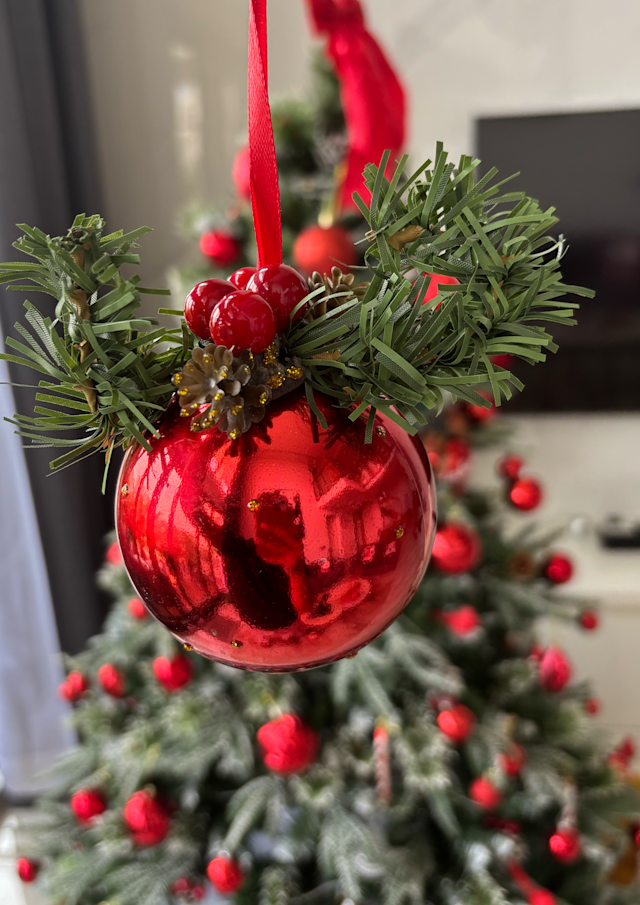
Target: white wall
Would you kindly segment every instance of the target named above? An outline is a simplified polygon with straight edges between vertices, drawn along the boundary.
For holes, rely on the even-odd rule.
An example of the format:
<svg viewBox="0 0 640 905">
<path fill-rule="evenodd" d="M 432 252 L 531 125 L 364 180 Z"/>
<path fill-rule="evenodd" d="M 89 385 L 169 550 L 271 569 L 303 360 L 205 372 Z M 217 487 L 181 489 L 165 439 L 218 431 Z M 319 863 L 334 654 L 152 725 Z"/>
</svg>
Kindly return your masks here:
<svg viewBox="0 0 640 905">
<path fill-rule="evenodd" d="M 82 0 L 88 37 L 95 104 L 106 193 L 106 212 L 112 226 L 152 225 L 157 233 L 144 240 L 145 278 L 159 284 L 167 267 L 189 251 L 176 240 L 175 221 L 181 206 L 196 193 L 221 204 L 232 200 L 230 169 L 233 154 L 245 131 L 246 42 L 247 0 Z M 640 4 L 635 0 L 390 0 L 365 0 L 371 22 L 403 74 L 412 100 L 411 149 L 415 158 L 431 157 L 436 140 L 443 140 L 454 156 L 473 150 L 473 123 L 476 116 L 505 113 L 640 107 Z M 640 446 L 640 417 L 513 418 L 518 443 L 547 487 L 547 502 L 539 514 L 544 526 L 560 525 L 581 514 L 591 526 L 610 511 L 640 518 L 640 491 L 636 452 Z M 580 565 L 575 588 L 604 600 L 604 628 L 595 637 L 567 629 L 553 629 L 574 657 L 580 675 L 593 675 L 605 704 L 602 722 L 620 732 L 634 726 L 640 739 L 640 716 L 637 711 L 640 670 L 640 554 L 602 553 L 591 530 L 563 544 L 574 551 Z M 269 0 L 271 95 L 301 94 L 307 84 L 311 45 L 305 25 L 302 0 Z M 187 82 L 186 129 L 198 132 L 198 101 L 201 97 L 203 146 L 201 163 L 179 168 L 175 134 L 175 88 L 179 81 Z M 176 61 L 176 45 L 191 51 L 191 60 Z M 489 461 L 478 464 L 479 479 L 488 481 Z"/>
</svg>

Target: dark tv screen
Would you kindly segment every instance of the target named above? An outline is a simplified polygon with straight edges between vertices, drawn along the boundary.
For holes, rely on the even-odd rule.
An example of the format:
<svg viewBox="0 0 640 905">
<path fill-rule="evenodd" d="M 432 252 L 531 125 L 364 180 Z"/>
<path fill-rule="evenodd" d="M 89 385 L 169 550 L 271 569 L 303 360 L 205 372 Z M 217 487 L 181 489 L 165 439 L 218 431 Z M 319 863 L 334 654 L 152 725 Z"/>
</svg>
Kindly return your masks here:
<svg viewBox="0 0 640 905">
<path fill-rule="evenodd" d="M 640 410 L 640 110 L 614 111 L 479 119 L 476 127 L 476 152 L 485 170 L 490 166 L 499 167 L 499 179 L 519 171 L 520 175 L 509 184 L 538 199 L 544 208 L 554 206 L 569 247 L 562 264 L 564 283 L 584 285 L 597 291 L 595 299 L 572 299 L 581 302 L 577 327 L 548 327 L 561 348 L 544 363 L 533 367 L 519 362 L 512 369 L 525 382 L 525 390 L 509 403 L 508 411 L 532 412 L 629 411 Z"/>
</svg>

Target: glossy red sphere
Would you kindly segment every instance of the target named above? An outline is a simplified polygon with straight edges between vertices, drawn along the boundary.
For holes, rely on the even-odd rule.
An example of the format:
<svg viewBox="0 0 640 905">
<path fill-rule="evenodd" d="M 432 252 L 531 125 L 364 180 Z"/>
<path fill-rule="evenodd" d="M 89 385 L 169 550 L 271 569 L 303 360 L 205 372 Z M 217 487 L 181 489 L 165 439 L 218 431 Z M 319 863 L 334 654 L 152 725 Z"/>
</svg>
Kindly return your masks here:
<svg viewBox="0 0 640 905">
<path fill-rule="evenodd" d="M 439 728 L 444 735 L 456 744 L 460 744 L 466 740 L 472 732 L 475 726 L 476 720 L 474 713 L 464 705 L 458 704 L 448 709 L 441 711 L 437 718 L 437 723 Z"/>
<path fill-rule="evenodd" d="M 542 488 L 536 479 L 524 477 L 515 481 L 508 492 L 508 499 L 512 506 L 522 511 L 530 511 L 537 508 L 541 504 L 543 497 Z"/>
<path fill-rule="evenodd" d="M 568 864 L 572 863 L 578 859 L 582 851 L 582 845 L 580 833 L 575 827 L 559 827 L 549 840 L 549 847 L 554 857 L 560 862 L 564 864 Z"/>
<path fill-rule="evenodd" d="M 226 280 L 213 278 L 200 282 L 190 291 L 185 300 L 184 309 L 185 320 L 190 330 L 202 340 L 210 341 L 211 337 L 209 325 L 212 313 L 222 298 L 234 291 L 234 286 Z"/>
<path fill-rule="evenodd" d="M 523 460 L 518 456 L 514 454 L 510 454 L 501 459 L 498 464 L 498 471 L 501 476 L 511 481 L 517 480 L 524 464 Z"/>
<path fill-rule="evenodd" d="M 153 672 L 157 680 L 167 691 L 172 692 L 176 691 L 188 684 L 192 677 L 192 665 L 190 660 L 184 655 L 178 655 L 171 659 L 161 656 L 154 659 L 152 666 Z"/>
<path fill-rule="evenodd" d="M 344 266 L 348 267 L 356 263 L 358 253 L 350 235 L 343 227 L 336 225 L 329 227 L 322 227 L 317 225 L 308 227 L 299 234 L 293 246 L 293 255 L 294 263 L 304 272 L 310 274 L 317 270 L 320 274 L 329 273 L 334 266 Z"/>
<path fill-rule="evenodd" d="M 36 880 L 38 873 L 38 863 L 31 859 L 24 857 L 19 857 L 15 864 L 17 873 L 21 881 L 25 883 L 30 883 Z"/>
<path fill-rule="evenodd" d="M 554 584 L 564 584 L 572 578 L 574 570 L 572 561 L 566 556 L 562 554 L 557 553 L 551 555 L 545 564 L 543 570 L 543 574 L 548 580 Z"/>
<path fill-rule="evenodd" d="M 249 350 L 254 353 L 263 352 L 273 341 L 276 334 L 276 317 L 271 307 L 265 299 L 256 293 L 245 290 L 236 290 L 224 297 L 212 313 L 210 324 L 211 336 L 214 343 L 239 350 Z"/>
<path fill-rule="evenodd" d="M 572 676 L 572 669 L 568 660 L 561 649 L 555 645 L 551 645 L 545 652 L 540 661 L 539 670 L 539 681 L 541 686 L 546 690 L 555 693 L 561 692 L 570 681 Z"/>
<path fill-rule="evenodd" d="M 487 778 L 483 777 L 479 777 L 471 783 L 469 790 L 469 796 L 473 802 L 484 810 L 492 810 L 498 807 L 502 800 L 502 792 Z"/>
<path fill-rule="evenodd" d="M 158 423 L 160 438 L 151 440 L 151 454 L 136 445 L 128 451 L 118 481 L 116 522 L 125 565 L 136 590 L 156 618 L 199 653 L 231 665 L 270 672 L 299 670 L 321 665 L 351 654 L 375 638 L 396 618 L 414 594 L 426 568 L 434 530 L 435 502 L 432 478 L 422 444 L 386 418 L 377 415 L 372 444 L 365 444 L 365 422 L 351 422 L 346 411 L 334 408 L 328 398 L 316 393 L 316 401 L 329 427 L 320 427 L 301 388 L 269 404 L 265 419 L 235 442 L 215 428 L 194 434 L 173 404 Z"/>
<path fill-rule="evenodd" d="M 456 523 L 452 522 L 438 529 L 434 542 L 432 556 L 433 566 L 444 573 L 451 574 L 458 574 L 472 570 L 479 564 L 482 553 L 482 546 L 478 534 L 470 527 L 462 523 Z"/>
<path fill-rule="evenodd" d="M 238 862 L 224 855 L 219 855 L 210 861 L 207 868 L 207 876 L 214 887 L 222 894 L 227 895 L 235 892 L 242 887 L 244 880 L 244 872 Z"/>
<path fill-rule="evenodd" d="M 150 615 L 144 604 L 138 597 L 133 597 L 128 601 L 127 608 L 129 613 L 135 620 L 143 621 Z"/>
<path fill-rule="evenodd" d="M 70 803 L 71 809 L 78 821 L 83 824 L 89 824 L 93 822 L 97 816 L 101 815 L 106 809 L 106 805 L 102 793 L 96 790 L 88 789 L 80 789 L 71 796 Z"/>
<path fill-rule="evenodd" d="M 231 264 L 239 258 L 242 250 L 238 239 L 231 233 L 225 230 L 212 230 L 203 234 L 200 239 L 200 248 L 203 254 L 209 258 L 215 266 L 223 268 Z"/>
<path fill-rule="evenodd" d="M 596 611 L 590 610 L 584 610 L 579 617 L 579 623 L 581 627 L 587 631 L 595 631 L 599 626 L 599 617 Z"/>
<path fill-rule="evenodd" d="M 282 264 L 261 267 L 251 278 L 247 287 L 251 291 L 256 292 L 270 304 L 276 316 L 278 333 L 283 333 L 288 329 L 291 315 L 295 308 L 309 293 L 309 286 L 303 277 L 290 266 Z M 304 313 L 306 305 L 298 310 L 293 318 L 294 324 Z"/>
<path fill-rule="evenodd" d="M 247 266 L 237 270 L 229 276 L 228 280 L 236 289 L 246 289 L 248 283 L 252 276 L 256 273 L 257 267 Z"/>
</svg>

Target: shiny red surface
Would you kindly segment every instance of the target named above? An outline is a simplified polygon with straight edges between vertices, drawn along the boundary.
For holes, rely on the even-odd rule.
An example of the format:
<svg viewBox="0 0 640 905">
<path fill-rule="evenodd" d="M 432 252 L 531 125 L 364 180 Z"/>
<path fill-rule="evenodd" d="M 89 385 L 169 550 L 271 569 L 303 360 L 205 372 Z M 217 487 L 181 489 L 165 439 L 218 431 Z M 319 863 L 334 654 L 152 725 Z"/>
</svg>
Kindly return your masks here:
<svg viewBox="0 0 640 905">
<path fill-rule="evenodd" d="M 116 509 L 117 531 L 126 567 L 137 592 L 155 617 L 185 643 L 207 657 L 238 667 L 272 672 L 305 669 L 350 655 L 376 637 L 398 616 L 416 590 L 428 563 L 435 525 L 435 499 L 432 476 L 422 444 L 385 418 L 378 415 L 372 444 L 364 445 L 365 422 L 353 422 L 318 393 L 315 398 L 329 425 L 322 430 L 300 389 L 268 405 L 266 418 L 235 442 L 215 428 L 194 435 L 173 404 L 158 424 L 161 435 L 150 454 L 137 445 L 127 453 L 119 478 Z"/>
</svg>

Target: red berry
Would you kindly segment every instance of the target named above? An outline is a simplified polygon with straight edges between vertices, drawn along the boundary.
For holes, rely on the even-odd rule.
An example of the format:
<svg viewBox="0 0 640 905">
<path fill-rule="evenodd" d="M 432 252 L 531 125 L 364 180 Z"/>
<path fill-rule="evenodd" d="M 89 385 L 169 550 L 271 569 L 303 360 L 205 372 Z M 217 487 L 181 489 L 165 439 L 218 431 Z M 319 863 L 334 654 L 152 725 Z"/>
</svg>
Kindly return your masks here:
<svg viewBox="0 0 640 905">
<path fill-rule="evenodd" d="M 124 821 L 132 835 L 133 841 L 141 847 L 153 846 L 161 843 L 170 831 L 170 820 L 168 811 L 158 799 L 148 791 L 141 790 L 136 792 L 127 800 L 123 812 Z"/>
<path fill-rule="evenodd" d="M 461 704 L 457 704 L 446 710 L 444 710 L 437 716 L 437 724 L 443 734 L 452 741 L 457 744 L 464 742 L 473 731 L 476 721 L 474 713 L 468 708 Z"/>
<path fill-rule="evenodd" d="M 518 478 L 524 463 L 520 457 L 516 455 L 506 455 L 498 464 L 498 470 L 499 474 L 509 480 L 514 481 Z"/>
<path fill-rule="evenodd" d="M 484 810 L 493 810 L 502 802 L 502 794 L 498 788 L 488 779 L 484 777 L 478 777 L 471 785 L 469 791 L 469 796 L 471 800 Z"/>
<path fill-rule="evenodd" d="M 254 353 L 263 352 L 273 341 L 276 334 L 276 317 L 270 305 L 258 294 L 245 290 L 236 290 L 225 296 L 213 312 L 210 323 L 211 335 L 215 343 L 231 349 L 236 346 L 238 350 L 249 350 Z"/>
<path fill-rule="evenodd" d="M 585 610 L 580 614 L 579 621 L 581 627 L 587 631 L 593 631 L 597 629 L 599 625 L 599 621 L 598 614 L 591 610 Z"/>
<path fill-rule="evenodd" d="M 99 791 L 88 789 L 81 789 L 74 793 L 71 798 L 70 803 L 71 809 L 79 822 L 83 824 L 89 824 L 93 822 L 96 817 L 103 813 L 106 809 L 106 804 L 102 795 Z"/>
<path fill-rule="evenodd" d="M 207 870 L 207 874 L 213 886 L 220 892 L 224 894 L 232 893 L 238 890 L 242 885 L 244 881 L 244 873 L 241 867 L 237 862 L 226 856 L 219 855 L 210 861 Z"/>
<path fill-rule="evenodd" d="M 73 670 L 60 685 L 58 689 L 59 695 L 64 699 L 74 703 L 78 701 L 89 688 L 89 683 L 86 677 L 78 670 Z"/>
<path fill-rule="evenodd" d="M 508 369 L 511 367 L 513 360 L 513 355 L 507 353 L 505 354 L 498 354 L 490 356 L 490 360 L 493 365 L 504 369 Z"/>
<path fill-rule="evenodd" d="M 183 655 L 179 654 L 170 660 L 165 657 L 158 657 L 154 659 L 152 668 L 155 676 L 159 683 L 167 690 L 171 692 L 176 691 L 188 684 L 192 676 L 192 665 L 190 660 Z"/>
<path fill-rule="evenodd" d="M 249 281 L 257 271 L 256 267 L 247 266 L 237 270 L 229 276 L 228 281 L 237 289 L 246 289 Z"/>
<path fill-rule="evenodd" d="M 557 693 L 563 690 L 566 685 L 570 682 L 572 675 L 572 667 L 561 649 L 552 644 L 546 651 L 540 660 L 539 669 L 539 680 L 541 687 L 550 692 Z"/>
<path fill-rule="evenodd" d="M 356 263 L 357 257 L 357 251 L 349 234 L 343 227 L 335 225 L 327 228 L 316 225 L 304 229 L 298 236 L 293 247 L 293 258 L 296 265 L 304 272 L 310 274 L 317 270 L 322 274 L 331 272 L 332 267 L 341 265 L 350 266 Z"/>
<path fill-rule="evenodd" d="M 588 698 L 584 703 L 584 707 L 586 712 L 590 715 L 596 715 L 600 712 L 601 706 L 600 701 L 596 698 Z"/>
<path fill-rule="evenodd" d="M 296 307 L 309 293 L 309 288 L 305 280 L 297 271 L 285 264 L 263 266 L 252 276 L 247 286 L 248 290 L 257 293 L 268 302 L 276 316 L 278 333 L 284 333 L 289 327 L 290 316 Z M 304 313 L 306 305 L 297 311 L 293 318 L 294 324 Z"/>
<path fill-rule="evenodd" d="M 562 584 L 570 580 L 574 571 L 572 562 L 569 558 L 561 554 L 552 554 L 549 558 L 544 566 L 543 571 L 544 576 L 553 584 Z"/>
<path fill-rule="evenodd" d="M 97 677 L 100 684 L 104 691 L 111 696 L 118 698 L 123 697 L 125 692 L 125 678 L 122 672 L 111 664 L 105 663 L 97 670 Z"/>
<path fill-rule="evenodd" d="M 465 404 L 465 412 L 470 419 L 478 423 L 484 423 L 492 420 L 496 414 L 496 408 L 488 393 L 484 391 L 479 391 L 479 395 L 485 398 L 490 404 L 488 407 L 469 403 Z"/>
<path fill-rule="evenodd" d="M 35 881 L 38 873 L 38 863 L 26 857 L 21 857 L 16 860 L 16 870 L 19 877 L 24 883 L 30 883 Z"/>
<path fill-rule="evenodd" d="M 231 264 L 239 258 L 241 254 L 241 247 L 237 238 L 231 233 L 225 230 L 220 229 L 209 231 L 203 234 L 200 239 L 200 248 L 203 254 L 212 260 L 214 265 L 221 268 L 225 267 Z"/>
<path fill-rule="evenodd" d="M 549 847 L 552 853 L 557 860 L 564 864 L 569 864 L 574 862 L 580 856 L 582 849 L 581 837 L 578 831 L 572 827 L 559 827 L 551 837 L 549 843 Z"/>
<path fill-rule="evenodd" d="M 542 501 L 543 495 L 542 489 L 539 483 L 533 478 L 519 478 L 511 487 L 508 493 L 509 502 L 516 508 L 522 511 L 529 511 L 538 507 Z"/>
<path fill-rule="evenodd" d="M 135 620 L 144 620 L 148 617 L 149 613 L 140 597 L 134 597 L 129 600 L 127 607 L 129 613 Z"/>
<path fill-rule="evenodd" d="M 212 313 L 222 298 L 234 291 L 234 287 L 230 281 L 215 278 L 203 281 L 197 284 L 186 297 L 184 308 L 185 321 L 191 332 L 203 340 L 209 341 L 211 336 L 209 325 Z"/>
</svg>

